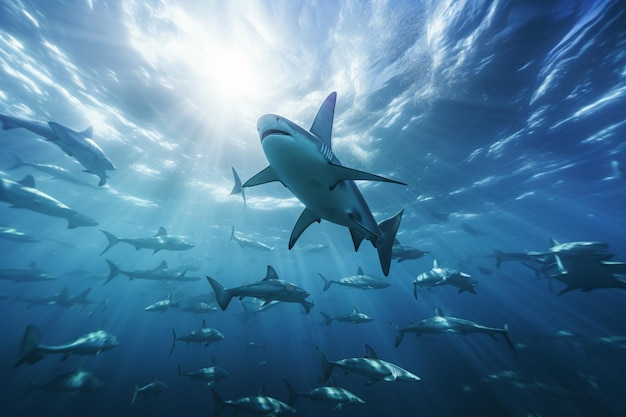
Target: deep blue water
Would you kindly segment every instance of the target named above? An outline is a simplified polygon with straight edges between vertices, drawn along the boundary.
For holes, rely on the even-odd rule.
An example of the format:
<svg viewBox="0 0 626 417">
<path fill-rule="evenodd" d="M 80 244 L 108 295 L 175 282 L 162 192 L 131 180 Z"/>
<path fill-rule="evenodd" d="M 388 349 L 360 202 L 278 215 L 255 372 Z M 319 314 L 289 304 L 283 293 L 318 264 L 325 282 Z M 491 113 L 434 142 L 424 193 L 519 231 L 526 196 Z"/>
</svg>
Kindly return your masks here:
<svg viewBox="0 0 626 417">
<path fill-rule="evenodd" d="M 570 1 L 208 2 L 4 1 L 0 2 L 0 114 L 43 122 L 54 121 L 79 132 L 93 125 L 95 140 L 116 166 L 104 187 L 60 148 L 23 129 L 0 130 L 0 177 L 16 181 L 32 173 L 39 189 L 98 222 L 99 226 L 68 229 L 66 220 L 0 204 L 0 225 L 28 232 L 37 242 L 26 243 L 0 239 L 0 269 L 36 267 L 58 277 L 54 282 L 18 283 L 0 279 L 0 380 L 1 416 L 213 415 L 214 396 L 203 383 L 177 377 L 177 364 L 186 372 L 216 363 L 231 374 L 213 387 L 226 399 L 255 395 L 262 384 L 270 396 L 287 401 L 286 378 L 301 392 L 317 387 L 321 371 L 316 345 L 332 360 L 362 356 L 368 343 L 381 357 L 422 377 L 418 383 L 380 381 L 366 386 L 367 378 L 334 370 L 334 381 L 367 402 L 332 413 L 344 416 L 418 415 L 423 416 L 626 416 L 624 364 L 626 342 L 602 343 L 600 337 L 626 336 L 624 293 L 620 288 L 558 294 L 564 284 L 537 278 L 519 262 L 507 262 L 497 269 L 493 252 L 546 251 L 550 237 L 562 242 L 595 241 L 608 243 L 616 261 L 626 261 L 626 179 L 623 174 L 626 163 L 626 7 L 621 1 Z M 376 252 L 367 241 L 355 253 L 348 229 L 323 221 L 308 228 L 291 251 L 286 245 L 303 205 L 282 185 L 269 184 L 247 189 L 247 209 L 238 195 L 231 195 L 233 165 L 244 181 L 268 165 L 255 128 L 259 115 L 276 112 L 308 128 L 323 100 L 332 90 L 338 93 L 332 148 L 343 165 L 401 180 L 409 186 L 361 182 L 357 183 L 378 222 L 405 208 L 398 236 L 402 243 L 431 252 L 423 258 L 393 264 L 388 279 L 382 275 Z M 297 304 L 284 304 L 246 319 L 237 299 L 225 310 L 197 316 L 174 308 L 160 315 L 143 309 L 171 293 L 177 301 L 211 293 L 205 274 L 231 287 L 262 279 L 271 264 L 280 277 L 308 290 L 315 305 L 309 315 Z M 52 355 L 37 363 L 12 369 L 25 328 L 29 323 L 40 328 L 43 344 L 63 344 L 93 330 L 104 329 L 120 338 L 120 346 L 89 359 L 84 367 L 106 383 L 96 391 L 76 394 L 35 391 L 22 395 L 33 381 L 41 383 L 81 367 L 82 358 Z M 515 351 L 485 335 L 407 335 L 397 349 L 393 324 L 404 326 L 431 316 L 437 306 L 449 314 L 495 327 L 508 324 Z M 413 279 L 432 267 L 433 259 L 471 275 L 477 282 L 476 295 L 445 286 L 413 294 Z M 99 257 L 108 242 L 98 228 L 127 238 L 152 237 L 160 226 L 196 244 L 185 252 L 138 250 L 122 242 Z M 104 287 L 108 258 L 125 270 L 152 269 L 164 260 L 201 280 L 187 283 L 157 283 L 118 276 Z M 325 293 L 319 273 L 335 280 L 355 273 L 358 269 L 391 283 L 388 289 L 364 291 L 334 285 Z M 179 343 L 169 359 L 173 327 L 181 335 L 201 326 L 202 318 L 226 337 L 209 347 Z M 66 286 L 73 295 L 91 287 L 88 307 L 35 306 L 19 300 L 56 294 Z M 86 186 L 58 180 L 28 166 L 10 170 L 16 156 L 29 163 L 52 164 L 71 170 Z M 320 311 L 343 316 L 355 306 L 375 319 L 372 323 L 324 325 Z M 158 397 L 140 398 L 130 407 L 134 384 L 145 385 L 157 377 L 170 387 Z M 229 240 L 233 224 L 238 234 L 274 247 L 270 253 L 241 247 Z M 331 413 L 332 406 L 298 398 L 297 416 Z M 508 370 L 521 378 L 510 383 L 488 377 Z M 574 340 L 555 336 L 561 330 L 577 335 Z M 328 245 L 322 252 L 308 252 L 307 246 Z M 484 232 L 473 237 L 462 225 Z M 267 346 L 251 349 L 248 342 Z"/>
</svg>

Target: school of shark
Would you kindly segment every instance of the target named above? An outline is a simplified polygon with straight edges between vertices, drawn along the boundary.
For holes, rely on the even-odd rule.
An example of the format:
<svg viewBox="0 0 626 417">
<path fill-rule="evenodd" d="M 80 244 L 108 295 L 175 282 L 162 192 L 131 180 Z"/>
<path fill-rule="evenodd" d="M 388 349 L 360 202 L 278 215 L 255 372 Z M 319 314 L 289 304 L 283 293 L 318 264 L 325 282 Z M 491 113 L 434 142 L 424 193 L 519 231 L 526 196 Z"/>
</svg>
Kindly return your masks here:
<svg viewBox="0 0 626 417">
<path fill-rule="evenodd" d="M 439 262 L 435 254 L 399 242 L 398 235 L 405 209 L 397 206 L 389 217 L 380 219 L 381 209 L 371 210 L 356 181 L 374 182 L 408 192 L 403 181 L 343 166 L 333 152 L 332 137 L 337 95 L 334 91 L 325 98 L 308 130 L 280 115 L 266 114 L 257 119 L 257 131 L 268 166 L 243 182 L 233 166 L 234 185 L 231 194 L 242 196 L 246 216 L 255 216 L 246 198 L 263 193 L 263 184 L 279 182 L 305 207 L 294 224 L 284 224 L 292 230 L 288 240 L 271 246 L 230 228 L 229 247 L 239 246 L 243 252 L 272 253 L 280 245 L 291 250 L 297 247 L 300 236 L 314 223 L 329 222 L 335 228 L 347 229 L 356 253 L 365 239 L 375 248 L 382 278 L 374 271 L 366 274 L 360 266 L 354 265 L 355 274 L 334 279 L 321 273 L 310 279 L 320 297 L 330 296 L 339 291 L 387 292 L 390 304 L 394 302 L 391 290 L 402 283 L 389 277 L 394 261 L 412 263 L 426 256 L 433 267 L 418 268 L 407 292 L 412 303 L 422 303 L 435 291 L 456 291 L 459 304 L 466 298 L 481 297 L 480 280 L 461 270 Z M 119 254 L 143 251 L 156 257 L 164 252 L 191 252 L 197 245 L 186 237 L 169 234 L 164 226 L 154 225 L 154 236 L 138 236 L 101 229 L 102 249 L 95 261 L 107 266 L 109 273 L 93 279 L 99 283 L 77 294 L 63 279 L 40 270 L 34 263 L 24 268 L 0 268 L 0 279 L 16 284 L 63 285 L 62 291 L 42 297 L 15 297 L 29 309 L 44 308 L 108 309 L 107 300 L 92 300 L 103 285 L 116 285 L 125 275 L 129 281 L 183 286 L 190 282 L 203 283 L 208 294 L 186 299 L 171 291 L 144 308 L 145 315 L 157 319 L 174 309 L 194 316 L 208 314 L 217 317 L 236 303 L 243 307 L 247 317 L 263 317 L 263 312 L 277 306 L 318 319 L 321 332 L 343 326 L 370 326 L 373 321 L 389 324 L 388 344 L 396 352 L 433 335 L 455 334 L 469 337 L 465 339 L 482 343 L 483 334 L 502 346 L 503 355 L 513 356 L 525 346 L 516 342 L 516 329 L 494 316 L 490 324 L 444 313 L 454 306 L 436 306 L 433 317 L 406 316 L 406 323 L 397 323 L 372 313 L 372 306 L 343 304 L 341 312 L 317 311 L 306 279 L 283 277 L 280 268 L 268 264 L 266 271 L 249 271 L 261 277 L 256 281 L 222 276 L 220 271 L 197 273 L 192 265 L 169 266 L 167 262 L 155 260 L 150 268 L 133 270 L 114 259 Z M 240 397 L 225 399 L 219 391 L 220 381 L 236 376 L 225 366 L 198 364 L 198 368 L 184 372 L 174 359 L 169 362 L 179 377 L 205 384 L 213 406 L 213 417 L 219 417 L 226 408 L 266 417 L 297 413 L 298 396 L 330 405 L 336 409 L 367 404 L 369 391 L 353 392 L 342 386 L 341 373 L 364 377 L 364 385 L 377 387 L 387 382 L 424 383 L 428 378 L 418 376 L 419 370 L 405 368 L 393 358 L 381 359 L 371 345 L 382 340 L 362 340 L 366 353 L 330 360 L 322 341 L 308 349 L 318 358 L 319 381 L 311 380 L 309 390 L 298 391 L 291 383 L 292 375 L 283 375 L 287 397 L 281 400 L 268 395 L 262 383 L 257 393 L 242 392 Z M 626 262 L 615 261 L 608 243 L 587 241 L 559 242 L 551 238 L 547 249 L 513 252 L 495 251 L 486 257 L 498 272 L 516 261 L 528 269 L 529 276 L 548 283 L 551 293 L 558 284 L 557 297 L 576 291 L 626 289 Z M 0 114 L 2 130 L 24 129 L 53 144 L 84 167 L 86 173 L 98 177 L 98 187 L 104 187 L 116 167 L 95 140 L 92 127 L 79 132 L 54 122 L 41 122 Z M 32 367 L 54 355 L 64 360 L 73 357 L 107 356 L 110 350 L 122 350 L 128 342 L 100 328 L 58 345 L 43 344 L 51 335 L 33 323 L 25 328 L 13 368 Z M 64 218 L 69 229 L 99 226 L 99 222 L 62 204 L 63 195 L 51 196 L 38 189 L 32 174 L 19 179 L 0 178 L 0 200 L 14 209 L 28 210 L 57 221 Z M 217 320 L 213 329 L 204 318 L 188 328 L 168 329 L 162 344 L 170 346 L 167 358 L 179 359 L 194 346 L 207 350 L 233 336 L 228 323 Z M 31 384 L 26 390 L 81 392 L 98 390 L 106 381 L 88 371 L 86 360 L 75 371 L 54 376 L 48 382 Z M 129 390 L 129 407 L 163 394 L 175 384 L 157 379 Z M 73 177 L 74 186 L 94 186 L 56 166 L 22 161 L 23 155 L 14 155 L 15 164 L 12 168 L 36 170 L 58 177 Z M 40 241 L 19 230 L 3 226 L 0 237 L 12 245 L 37 245 Z M 504 372 L 484 377 L 484 382 L 513 380 Z M 539 389 L 546 388 L 516 374 L 515 383 Z M 242 340 L 242 346 L 265 351 L 265 344 Z M 463 229 L 475 238 L 483 236 L 482 232 L 464 223 Z M 590 348 L 599 342 L 577 338 L 576 346 Z M 622 339 L 606 340 L 607 345 L 625 346 Z M 492 276 L 493 270 L 483 266 L 481 272 Z M 328 250 L 321 244 L 310 251 Z M 315 229 L 307 232 L 315 241 Z M 404 337 L 412 332 L 414 341 Z"/>
</svg>

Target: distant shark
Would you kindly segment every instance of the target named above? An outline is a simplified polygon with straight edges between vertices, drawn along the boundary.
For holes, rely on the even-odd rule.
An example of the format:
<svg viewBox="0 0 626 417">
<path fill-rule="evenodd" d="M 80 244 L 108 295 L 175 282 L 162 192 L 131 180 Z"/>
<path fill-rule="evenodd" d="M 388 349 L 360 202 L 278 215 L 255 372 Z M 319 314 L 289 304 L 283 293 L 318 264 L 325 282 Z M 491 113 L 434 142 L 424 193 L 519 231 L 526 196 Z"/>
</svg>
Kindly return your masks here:
<svg viewBox="0 0 626 417">
<path fill-rule="evenodd" d="M 211 386 L 217 382 L 229 376 L 230 374 L 228 371 L 222 368 L 214 366 L 202 368 L 194 371 L 187 372 L 183 372 L 180 366 L 178 366 L 178 375 L 179 377 L 183 376 L 193 380 L 200 380 L 206 383 L 207 386 Z"/>
<path fill-rule="evenodd" d="M 14 155 L 15 163 L 7 169 L 12 170 L 27 166 L 32 168 L 42 173 L 49 175 L 53 178 L 62 180 L 74 184 L 89 187 L 97 190 L 98 188 L 88 183 L 83 181 L 72 172 L 60 166 L 49 164 L 42 164 L 30 162 L 26 162 L 16 155 Z"/>
<path fill-rule="evenodd" d="M 328 290 L 333 283 L 339 285 L 351 287 L 365 290 L 374 289 L 381 289 L 389 287 L 391 284 L 385 281 L 383 281 L 369 275 L 365 275 L 361 267 L 358 267 L 357 273 L 358 274 L 341 278 L 338 280 L 330 280 L 326 278 L 322 274 L 318 274 L 324 281 L 323 291 Z"/>
<path fill-rule="evenodd" d="M 420 321 L 412 325 L 402 328 L 397 328 L 395 347 L 398 347 L 402 341 L 405 333 L 414 333 L 418 336 L 424 333 L 438 334 L 443 333 L 456 333 L 464 335 L 472 333 L 486 333 L 492 337 L 496 334 L 501 334 L 510 348 L 515 349 L 508 335 L 508 326 L 505 324 L 503 328 L 494 328 L 481 325 L 471 321 L 450 316 L 446 316 L 441 309 L 437 306 L 434 316 Z"/>
<path fill-rule="evenodd" d="M 235 233 L 235 229 L 233 224 L 231 231 L 231 235 L 230 240 L 236 242 L 240 247 L 245 248 L 250 248 L 265 251 L 272 251 L 274 248 L 267 245 L 261 242 L 250 239 L 245 237 L 237 236 Z"/>
<path fill-rule="evenodd" d="M 263 305 L 267 305 L 274 301 L 281 301 L 301 304 L 307 313 L 309 313 L 314 304 L 304 299 L 310 295 L 310 293 L 290 282 L 279 279 L 273 267 L 268 264 L 266 276 L 263 280 L 233 288 L 226 289 L 218 282 L 207 275 L 207 279 L 215 292 L 217 302 L 222 310 L 226 310 L 233 297 L 238 297 L 241 299 L 245 297 L 254 297 L 264 300 Z"/>
<path fill-rule="evenodd" d="M 4 130 L 19 128 L 24 128 L 43 137 L 59 146 L 67 155 L 74 158 L 86 168 L 86 172 L 96 175 L 100 178 L 99 186 L 106 185 L 106 170 L 116 170 L 116 168 L 104 152 L 96 143 L 93 139 L 93 129 L 90 127 L 80 133 L 54 122 L 44 123 L 22 119 L 0 114 L 0 120 Z"/>
<path fill-rule="evenodd" d="M 162 261 L 156 268 L 152 269 L 144 270 L 126 271 L 122 270 L 110 260 L 106 259 L 110 272 L 103 285 L 105 285 L 118 275 L 121 274 L 128 276 L 129 280 L 138 279 L 142 279 L 160 281 L 169 281 L 182 282 L 195 281 L 201 279 L 198 277 L 185 277 L 186 270 L 179 272 L 176 270 L 169 269 L 166 261 Z"/>
<path fill-rule="evenodd" d="M 102 381 L 89 371 L 84 371 L 85 361 L 77 371 L 65 373 L 57 376 L 51 380 L 43 384 L 35 383 L 31 383 L 26 392 L 26 395 L 33 390 L 36 389 L 48 392 L 53 392 L 57 391 L 70 392 L 73 394 L 80 392 L 86 392 L 95 390 L 103 386 L 104 382 Z"/>
<path fill-rule="evenodd" d="M 207 348 L 211 343 L 223 340 L 224 336 L 221 332 L 215 329 L 207 327 L 205 319 L 204 321 L 203 319 L 201 328 L 195 330 L 181 337 L 177 337 L 175 329 L 172 329 L 173 335 L 173 342 L 168 357 L 171 356 L 175 348 L 177 341 L 185 342 L 188 346 L 189 343 L 196 343 L 203 344 Z"/>
<path fill-rule="evenodd" d="M 65 218 L 68 222 L 68 228 L 74 228 L 82 226 L 95 226 L 99 224 L 96 221 L 88 217 L 73 210 L 69 207 L 51 196 L 37 189 L 32 175 L 27 175 L 21 180 L 17 182 L 9 180 L 5 178 L 0 178 L 0 200 L 10 204 L 12 208 L 22 208 L 50 216 L 54 217 Z"/>
<path fill-rule="evenodd" d="M 117 337 L 105 331 L 101 330 L 86 334 L 66 344 L 53 346 L 40 344 L 40 332 L 34 325 L 28 325 L 25 331 L 20 349 L 19 355 L 13 366 L 15 368 L 25 363 L 30 364 L 36 363 L 42 359 L 48 354 L 61 353 L 64 360 L 71 355 L 97 355 L 102 352 L 110 350 L 119 345 Z"/>
<path fill-rule="evenodd" d="M 341 316 L 333 316 L 322 311 L 321 314 L 324 318 L 325 324 L 330 325 L 333 320 L 355 324 L 365 323 L 373 321 L 374 319 L 364 313 L 359 312 L 357 308 L 354 306 L 350 314 Z"/>
<path fill-rule="evenodd" d="M 0 279 L 10 280 L 16 283 L 45 282 L 56 280 L 56 277 L 37 268 L 35 262 L 31 262 L 28 268 L 4 268 L 0 269 Z"/>
<path fill-rule="evenodd" d="M 300 236 L 308 226 L 323 219 L 349 228 L 355 249 L 358 250 L 363 239 L 369 240 L 377 250 L 383 272 L 387 276 L 389 272 L 392 255 L 392 246 L 401 220 L 403 209 L 392 217 L 377 224 L 365 200 L 354 182 L 356 180 L 380 181 L 406 185 L 402 182 L 342 166 L 332 151 L 331 138 L 336 99 L 336 93 L 332 92 L 326 99 L 320 108 L 309 131 L 304 129 L 283 117 L 272 114 L 263 115 L 257 122 L 257 127 L 263 149 L 270 165 L 244 183 L 242 187 L 249 187 L 276 181 L 282 182 L 306 207 L 296 223 L 289 241 L 289 250 L 293 247 Z"/>
<path fill-rule="evenodd" d="M 130 405 L 133 405 L 138 395 L 143 397 L 152 396 L 158 396 L 163 391 L 169 388 L 164 382 L 160 381 L 155 377 L 155 380 L 145 385 L 140 387 L 135 383 L 135 388 Z"/>
<path fill-rule="evenodd" d="M 192 249 L 194 245 L 181 237 L 168 235 L 168 234 L 165 228 L 161 226 L 155 236 L 146 238 L 120 238 L 109 232 L 101 230 L 108 240 L 108 246 L 99 254 L 101 255 L 107 252 L 112 247 L 121 242 L 127 243 L 135 247 L 136 250 L 143 249 L 152 249 L 154 254 L 161 250 L 180 251 Z"/>
</svg>

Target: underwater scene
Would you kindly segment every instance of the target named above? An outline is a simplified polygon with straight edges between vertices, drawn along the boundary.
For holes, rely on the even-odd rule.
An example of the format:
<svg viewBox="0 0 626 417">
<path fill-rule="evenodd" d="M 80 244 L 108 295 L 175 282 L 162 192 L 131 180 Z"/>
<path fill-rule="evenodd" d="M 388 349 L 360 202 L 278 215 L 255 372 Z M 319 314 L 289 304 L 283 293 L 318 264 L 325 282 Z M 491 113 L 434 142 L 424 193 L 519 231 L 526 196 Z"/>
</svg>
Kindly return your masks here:
<svg viewBox="0 0 626 417">
<path fill-rule="evenodd" d="M 382 1 L 0 0 L 0 416 L 322 416 L 626 416 L 626 109 L 626 5 L 623 1 L 431 0 Z"/>
</svg>

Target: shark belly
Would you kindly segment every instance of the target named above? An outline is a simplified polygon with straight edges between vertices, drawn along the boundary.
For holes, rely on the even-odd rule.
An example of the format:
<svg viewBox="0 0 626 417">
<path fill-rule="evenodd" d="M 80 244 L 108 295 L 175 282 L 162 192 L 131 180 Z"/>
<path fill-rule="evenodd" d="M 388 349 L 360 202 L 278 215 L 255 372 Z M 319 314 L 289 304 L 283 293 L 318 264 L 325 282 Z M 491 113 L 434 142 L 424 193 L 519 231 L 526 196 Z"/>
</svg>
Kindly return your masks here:
<svg viewBox="0 0 626 417">
<path fill-rule="evenodd" d="M 262 143 L 263 148 L 270 165 L 281 181 L 308 209 L 327 221 L 350 228 L 362 229 L 363 225 L 367 230 L 380 234 L 378 226 L 363 198 L 352 180 L 339 181 L 331 175 L 328 169 L 329 163 L 319 152 L 314 144 L 310 142 L 303 143 L 286 136 L 272 136 L 264 139 Z"/>
</svg>

